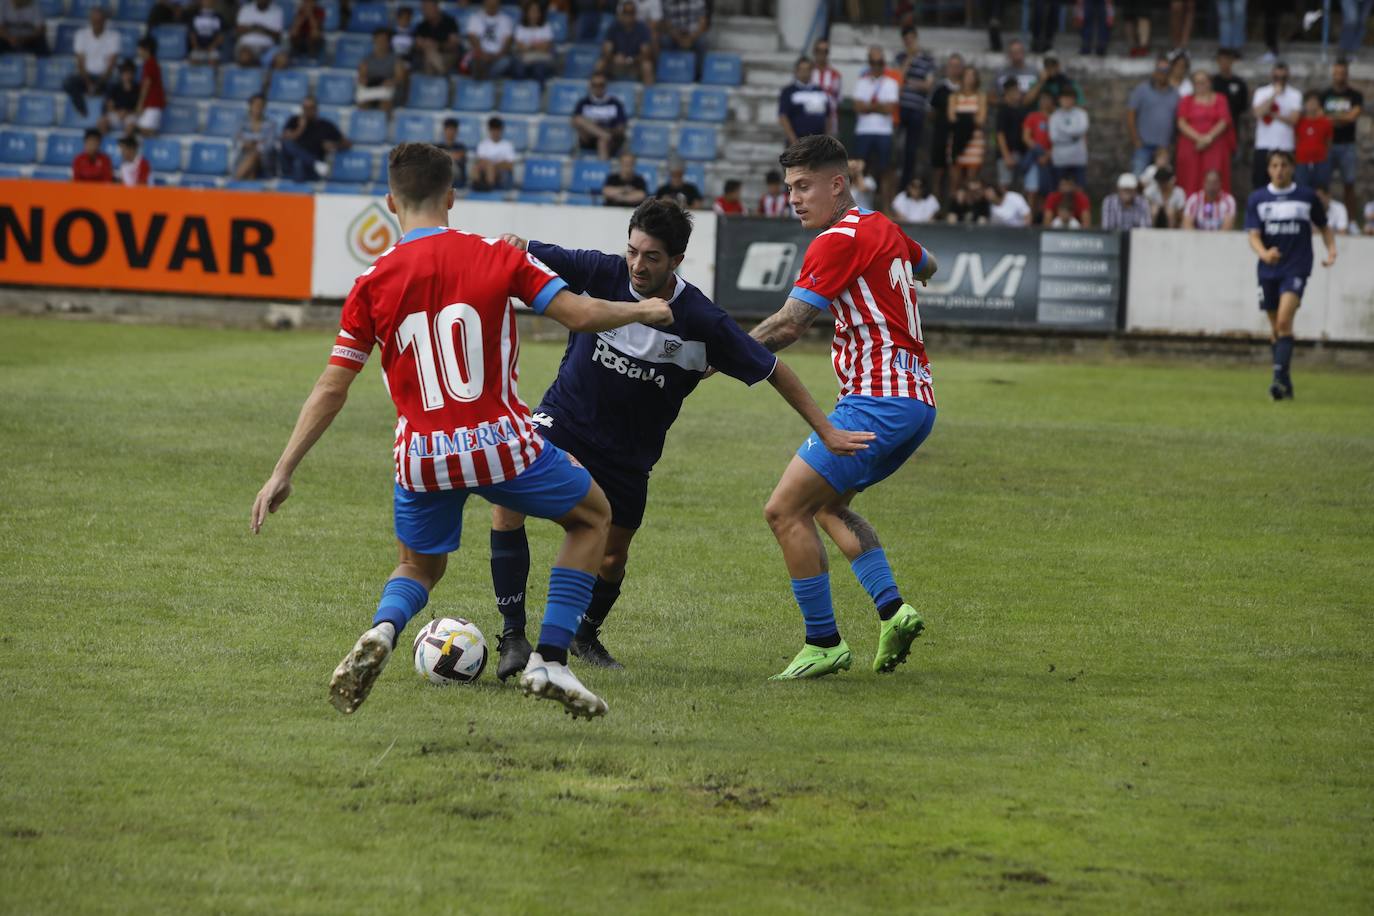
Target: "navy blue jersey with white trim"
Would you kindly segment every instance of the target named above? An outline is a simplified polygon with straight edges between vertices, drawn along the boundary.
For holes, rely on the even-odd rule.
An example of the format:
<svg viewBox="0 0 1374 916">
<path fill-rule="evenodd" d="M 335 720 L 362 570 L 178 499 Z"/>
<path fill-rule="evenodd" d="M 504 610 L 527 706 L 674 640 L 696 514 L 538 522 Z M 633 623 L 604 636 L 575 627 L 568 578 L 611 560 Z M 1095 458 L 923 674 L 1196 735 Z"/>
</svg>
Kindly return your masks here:
<svg viewBox="0 0 1374 916">
<path fill-rule="evenodd" d="M 1312 227 L 1325 228 L 1327 223 L 1324 207 L 1312 189 L 1294 184 L 1279 190 L 1272 183 L 1252 192 L 1248 200 L 1245 225 L 1246 230 L 1259 230 L 1264 248 L 1276 247 L 1281 254 L 1277 264 L 1269 265 L 1260 260 L 1257 275 L 1262 279 L 1309 276 L 1313 266 Z"/>
<path fill-rule="evenodd" d="M 676 419 L 685 400 L 710 366 L 751 386 L 770 377 L 777 363 L 776 357 L 744 331 L 696 287 L 678 277 L 670 304 L 675 320 L 667 329 L 637 324 L 598 333 L 571 333 L 556 379 L 544 395 L 540 408 L 551 422 L 601 451 L 602 462 L 647 473 L 660 457 L 668 429 Z M 643 298 L 632 289 L 625 257 L 531 241 L 527 248 L 577 292 L 612 301 Z"/>
</svg>

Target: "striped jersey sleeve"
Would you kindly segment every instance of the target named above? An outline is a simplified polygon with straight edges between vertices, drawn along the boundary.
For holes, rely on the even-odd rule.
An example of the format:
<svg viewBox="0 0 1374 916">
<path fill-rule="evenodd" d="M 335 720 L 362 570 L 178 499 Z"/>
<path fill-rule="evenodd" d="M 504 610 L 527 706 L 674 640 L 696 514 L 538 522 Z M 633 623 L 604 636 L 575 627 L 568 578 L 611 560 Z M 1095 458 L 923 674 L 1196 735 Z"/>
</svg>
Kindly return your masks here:
<svg viewBox="0 0 1374 916">
<path fill-rule="evenodd" d="M 860 265 L 855 264 L 857 244 L 855 240 L 856 226 L 841 223 L 823 231 L 808 247 L 799 277 L 789 296 L 799 299 L 820 310 L 829 310 L 833 300 L 842 294 L 853 279 Z"/>
<path fill-rule="evenodd" d="M 343 307 L 340 325 L 328 363 L 358 372 L 362 370 L 371 352 L 375 339 L 372 316 L 363 276 L 356 282 Z"/>
</svg>

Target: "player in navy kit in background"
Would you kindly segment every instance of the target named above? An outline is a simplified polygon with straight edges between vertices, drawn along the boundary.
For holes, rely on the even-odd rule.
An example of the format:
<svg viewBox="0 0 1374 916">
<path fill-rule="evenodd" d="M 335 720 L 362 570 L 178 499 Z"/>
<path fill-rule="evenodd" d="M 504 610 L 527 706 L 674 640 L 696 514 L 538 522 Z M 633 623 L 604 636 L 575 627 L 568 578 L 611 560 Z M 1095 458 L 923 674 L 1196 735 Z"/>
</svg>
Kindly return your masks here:
<svg viewBox="0 0 1374 916">
<path fill-rule="evenodd" d="M 1294 345 L 1293 321 L 1313 265 L 1312 228 L 1320 229 L 1327 254 L 1323 267 L 1330 267 L 1336 260 L 1334 233 L 1327 223 L 1324 207 L 1312 189 L 1296 185 L 1294 181 L 1295 164 L 1291 153 L 1275 150 L 1268 159 L 1269 186 L 1253 191 L 1248 200 L 1245 225 L 1251 247 L 1258 256 L 1259 305 L 1270 321 L 1273 356 L 1273 377 L 1269 390 L 1275 401 L 1295 396 L 1290 370 Z"/>
<path fill-rule="evenodd" d="M 631 215 L 625 255 L 569 249 L 507 235 L 505 240 L 544 262 L 576 291 L 639 300 L 655 296 L 668 300 L 675 319 L 669 327 L 633 325 L 601 333 L 572 333 L 557 376 L 533 416 L 544 437 L 580 460 L 605 492 L 612 508 L 612 524 L 590 603 L 570 649 L 585 662 L 608 668 L 623 668 L 600 642 L 599 631 L 620 592 L 631 542 L 644 517 L 650 473 L 684 401 L 710 367 L 750 385 L 766 380 L 811 425 L 825 450 L 851 455 L 873 436 L 835 428 L 793 372 L 748 335 L 701 291 L 675 274 L 691 236 L 691 216 L 673 201 L 647 200 Z M 524 596 L 530 558 L 521 514 L 496 506 L 491 537 L 493 586 L 504 621 L 497 675 L 501 680 L 521 670 L 530 647 L 525 638 Z"/>
</svg>

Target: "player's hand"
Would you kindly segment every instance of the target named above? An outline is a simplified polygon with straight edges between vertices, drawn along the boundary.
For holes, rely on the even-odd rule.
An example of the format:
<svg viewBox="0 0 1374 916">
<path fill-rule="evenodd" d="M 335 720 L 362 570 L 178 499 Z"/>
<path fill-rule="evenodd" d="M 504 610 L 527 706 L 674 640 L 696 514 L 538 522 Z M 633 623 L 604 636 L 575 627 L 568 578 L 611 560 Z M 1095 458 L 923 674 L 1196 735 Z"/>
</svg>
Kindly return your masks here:
<svg viewBox="0 0 1374 916">
<path fill-rule="evenodd" d="M 1281 253 L 1277 247 L 1269 247 L 1260 258 L 1268 265 L 1275 265 L 1281 260 Z"/>
<path fill-rule="evenodd" d="M 522 250 L 527 250 L 528 241 L 512 233 L 505 233 L 500 236 L 501 241 Z"/>
<path fill-rule="evenodd" d="M 674 317 L 668 302 L 660 298 L 643 299 L 639 304 L 643 314 L 642 323 L 658 327 L 668 327 L 673 323 Z"/>
<path fill-rule="evenodd" d="M 1337 259 L 1337 253 L 1335 249 L 1328 249 L 1326 257 L 1322 262 L 1322 266 L 1328 268 L 1334 265 Z"/>
<path fill-rule="evenodd" d="M 269 513 L 275 513 L 289 497 L 292 491 L 292 486 L 289 478 L 274 475 L 264 485 L 257 495 L 253 506 L 250 527 L 253 533 L 260 533 L 264 521 Z"/>
<path fill-rule="evenodd" d="M 846 430 L 832 426 L 817 434 L 827 449 L 834 454 L 842 456 L 849 456 L 866 449 L 868 443 L 876 438 L 876 434 L 872 432 Z"/>
</svg>

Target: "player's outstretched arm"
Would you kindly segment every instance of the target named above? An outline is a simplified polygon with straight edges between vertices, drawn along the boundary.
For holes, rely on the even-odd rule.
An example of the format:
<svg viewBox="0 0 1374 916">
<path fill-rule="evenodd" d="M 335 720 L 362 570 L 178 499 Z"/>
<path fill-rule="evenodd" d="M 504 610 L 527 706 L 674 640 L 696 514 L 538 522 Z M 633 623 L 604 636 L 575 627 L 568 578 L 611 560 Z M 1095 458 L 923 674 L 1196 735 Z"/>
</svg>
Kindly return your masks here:
<svg viewBox="0 0 1374 916">
<path fill-rule="evenodd" d="M 938 270 L 938 263 L 934 254 L 928 249 L 924 249 L 924 261 L 921 270 L 914 275 L 916 280 L 924 284 L 935 275 Z"/>
<path fill-rule="evenodd" d="M 673 323 L 673 314 L 667 302 L 660 298 L 643 299 L 637 302 L 612 302 L 573 293 L 563 288 L 549 303 L 543 313 L 573 331 L 579 333 L 604 331 L 636 323 L 665 327 Z"/>
<path fill-rule="evenodd" d="M 351 369 L 330 365 L 325 368 L 303 406 L 289 440 L 270 477 L 258 493 L 253 505 L 250 526 L 253 533 L 259 533 L 267 514 L 276 512 L 291 494 L 291 477 L 300 462 L 319 439 L 345 404 L 348 390 L 357 373 Z"/>
<path fill-rule="evenodd" d="M 790 296 L 781 309 L 761 322 L 751 330 L 750 335 L 771 352 L 776 352 L 789 346 L 797 341 L 816 318 L 818 310 L 803 300 Z"/>
<path fill-rule="evenodd" d="M 808 424 L 817 434 L 827 449 L 836 455 L 850 455 L 867 448 L 867 443 L 877 437 L 873 432 L 845 430 L 835 427 L 814 400 L 800 379 L 786 364 L 779 360 L 769 381 L 782 397 Z"/>
</svg>

